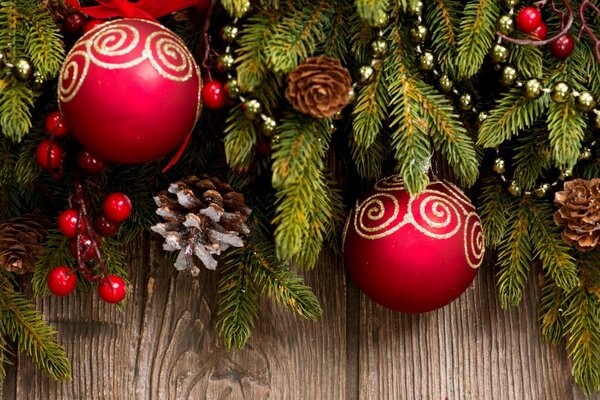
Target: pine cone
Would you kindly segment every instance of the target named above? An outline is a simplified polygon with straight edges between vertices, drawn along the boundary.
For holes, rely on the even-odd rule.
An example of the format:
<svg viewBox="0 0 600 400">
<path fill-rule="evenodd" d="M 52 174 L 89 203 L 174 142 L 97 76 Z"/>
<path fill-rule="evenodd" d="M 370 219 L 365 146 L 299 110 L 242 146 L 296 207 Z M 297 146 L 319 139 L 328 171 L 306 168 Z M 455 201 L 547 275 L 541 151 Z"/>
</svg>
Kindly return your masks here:
<svg viewBox="0 0 600 400">
<path fill-rule="evenodd" d="M 8 220 L 0 225 L 0 265 L 8 271 L 23 274 L 27 272 L 33 272 L 37 261 L 43 252 L 43 247 L 42 243 L 48 234 L 47 230 L 51 224 L 48 218 L 36 213 L 32 213 Z"/>
<path fill-rule="evenodd" d="M 323 56 L 308 58 L 287 75 L 288 86 L 285 93 L 286 98 L 297 111 L 316 118 L 331 117 L 344 108 L 349 102 L 352 83 L 348 70 L 341 65 L 339 60 Z"/>
<path fill-rule="evenodd" d="M 561 208 L 554 213 L 554 220 L 557 225 L 566 227 L 561 234 L 562 237 L 568 244 L 573 245 L 580 251 L 586 251 L 591 250 L 598 244 L 600 237 L 600 178 L 595 178 L 590 180 L 576 179 L 564 183 L 564 191 L 557 192 L 555 195 L 555 204 Z"/>
<path fill-rule="evenodd" d="M 157 214 L 166 221 L 150 228 L 165 238 L 163 249 L 167 251 L 180 251 L 174 265 L 179 270 L 191 269 L 192 274 L 197 275 L 199 270 L 194 261 L 194 254 L 209 269 L 215 269 L 218 263 L 213 255 L 218 255 L 229 247 L 243 247 L 243 242 L 239 235 L 251 233 L 246 223 L 251 211 L 244 203 L 244 198 L 242 194 L 234 191 L 231 186 L 215 178 L 190 176 L 183 180 L 170 185 L 167 191 L 162 191 L 154 198 L 158 207 Z"/>
</svg>

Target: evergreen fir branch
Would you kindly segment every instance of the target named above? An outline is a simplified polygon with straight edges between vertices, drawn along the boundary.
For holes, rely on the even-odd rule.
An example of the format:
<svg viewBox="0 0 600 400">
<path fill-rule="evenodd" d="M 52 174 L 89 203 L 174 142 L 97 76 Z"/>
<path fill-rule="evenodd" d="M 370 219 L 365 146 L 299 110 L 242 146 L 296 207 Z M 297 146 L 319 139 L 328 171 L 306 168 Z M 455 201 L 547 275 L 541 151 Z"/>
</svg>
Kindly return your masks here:
<svg viewBox="0 0 600 400">
<path fill-rule="evenodd" d="M 515 67 L 516 70 L 523 76 L 527 78 L 541 78 L 543 75 L 543 64 L 544 56 L 540 47 L 534 46 L 520 46 L 516 45 L 511 47 L 511 51 L 509 53 L 509 57 L 508 62 Z"/>
<path fill-rule="evenodd" d="M 22 147 L 20 147 L 18 158 L 15 163 L 11 164 L 14 169 L 13 171 L 17 183 L 24 185 L 31 184 L 37 180 L 42 172 L 42 168 L 37 163 L 32 161 L 35 159 L 35 152 L 38 144 L 37 140 L 27 140 Z"/>
<path fill-rule="evenodd" d="M 8 357 L 11 352 L 6 339 L 4 331 L 0 335 L 0 381 L 4 381 L 6 377 L 6 364 L 12 364 Z M 0 333 L 2 330 L 0 327 Z"/>
<path fill-rule="evenodd" d="M 15 156 L 13 147 L 7 138 L 0 137 L 0 186 L 6 185 L 14 181 Z M 28 162 L 31 163 L 32 159 Z"/>
<path fill-rule="evenodd" d="M 216 326 L 225 345 L 229 349 L 239 349 L 243 347 L 250 337 L 258 315 L 258 295 L 250 271 L 250 267 L 244 257 L 243 249 L 232 249 L 221 259 L 222 263 L 220 269 L 221 275 L 219 279 L 218 288 L 219 297 Z"/>
<path fill-rule="evenodd" d="M 350 20 L 350 50 L 354 57 L 355 61 L 361 65 L 364 65 L 369 63 L 371 59 L 370 44 L 372 40 L 373 30 L 370 26 L 355 13 L 352 13 Z"/>
<path fill-rule="evenodd" d="M 228 14 L 235 18 L 240 18 L 244 16 L 248 10 L 249 4 L 247 0 L 221 0 L 221 4 Z"/>
<path fill-rule="evenodd" d="M 510 200 L 506 194 L 502 183 L 495 178 L 486 178 L 483 183 L 483 187 L 479 199 L 479 214 L 481 218 L 487 246 L 498 246 L 503 238 L 508 220 L 508 214 L 511 204 Z"/>
<path fill-rule="evenodd" d="M 530 200 L 526 198 L 512 202 L 508 210 L 508 219 L 505 231 L 501 241 L 498 246 L 498 265 L 500 268 L 498 272 L 497 280 L 500 302 L 502 307 L 515 306 L 519 304 L 522 298 L 522 291 L 525 286 L 531 263 L 533 258 L 529 227 L 529 223 L 531 216 L 529 212 Z"/>
<path fill-rule="evenodd" d="M 318 46 L 316 53 L 326 55 L 340 60 L 342 64 L 348 63 L 348 43 L 347 39 L 350 33 L 351 16 L 353 15 L 353 10 L 352 3 L 347 0 L 341 0 L 336 3 L 335 11 L 331 17 L 331 31 L 323 43 Z"/>
<path fill-rule="evenodd" d="M 0 92 L 0 129 L 4 135 L 15 142 L 20 142 L 29 131 L 32 125 L 31 120 L 31 109 L 34 104 L 35 93 L 24 84 L 18 81 L 12 75 L 4 78 L 8 83 L 6 87 Z"/>
<path fill-rule="evenodd" d="M 581 287 L 576 290 L 568 300 L 569 306 L 565 315 L 567 319 L 568 335 L 568 344 L 569 354 L 573 361 L 572 372 L 576 382 L 587 396 L 600 389 L 600 298 Z"/>
<path fill-rule="evenodd" d="M 227 120 L 227 127 L 225 130 L 226 137 L 224 143 L 227 162 L 230 167 L 235 170 L 247 170 L 250 166 L 252 162 L 254 154 L 254 148 L 258 139 L 258 133 L 252 120 L 245 117 L 239 105 L 230 111 L 230 114 Z"/>
<path fill-rule="evenodd" d="M 318 300 L 310 288 L 304 284 L 303 278 L 290 269 L 283 263 L 277 260 L 273 247 L 266 241 L 259 240 L 251 242 L 246 251 L 249 263 L 253 277 L 258 288 L 264 295 L 265 291 L 271 299 L 282 305 L 303 318 L 310 320 L 315 320 L 322 315 L 322 310 Z"/>
<path fill-rule="evenodd" d="M 456 76 L 454 64 L 454 54 L 456 49 L 458 28 L 460 9 L 463 5 L 459 2 L 452 0 L 435 0 L 432 4 L 427 6 L 427 13 L 425 17 L 426 24 L 430 29 L 430 40 L 431 46 L 437 57 L 437 61 L 440 65 L 441 69 L 452 74 L 450 76 Z"/>
<path fill-rule="evenodd" d="M 69 250 L 67 240 L 63 234 L 57 229 L 50 229 L 44 245 L 44 249 L 43 253 L 36 264 L 36 268 L 32 280 L 32 285 L 33 291 L 36 296 L 43 297 L 50 295 L 50 292 L 47 286 L 47 277 L 51 269 L 63 265 L 72 267 L 74 262 Z"/>
<path fill-rule="evenodd" d="M 376 26 L 380 25 L 380 21 L 385 20 L 388 15 L 388 11 L 390 7 L 390 0 L 355 0 L 355 3 L 357 14 L 371 26 Z"/>
<path fill-rule="evenodd" d="M 448 99 L 439 93 L 432 87 L 421 81 L 416 81 L 416 87 L 418 88 L 416 100 L 422 109 L 423 115 L 427 120 L 436 150 L 440 151 L 449 164 L 461 184 L 471 187 L 475 182 L 479 173 L 479 161 L 474 142 L 468 135 L 457 115 L 453 113 L 453 108 Z"/>
<path fill-rule="evenodd" d="M 514 164 L 514 179 L 521 188 L 529 189 L 534 187 L 538 179 L 543 178 L 543 171 L 551 166 L 552 151 L 551 150 L 546 129 L 534 129 L 530 130 L 528 134 L 518 138 L 518 144 L 515 149 Z"/>
<path fill-rule="evenodd" d="M 470 0 L 466 5 L 464 9 L 464 14 L 460 23 L 460 32 L 458 38 L 458 44 L 456 61 L 458 72 L 458 77 L 462 79 L 467 79 L 471 77 L 479 71 L 486 55 L 489 51 L 493 42 L 496 29 L 496 23 L 499 17 L 500 8 L 495 0 Z"/>
<path fill-rule="evenodd" d="M 554 210 L 550 204 L 542 201 L 539 202 L 529 201 L 529 230 L 536 256 L 540 258 L 543 267 L 547 272 L 548 276 L 563 290 L 572 290 L 578 283 L 578 274 L 576 262 L 570 253 L 570 248 L 561 237 L 558 229 L 553 220 L 553 216 Z"/>
<path fill-rule="evenodd" d="M 377 69 L 375 79 L 370 83 L 361 88 L 353 110 L 353 127 L 351 135 L 350 146 L 352 157 L 358 172 L 362 177 L 373 179 L 380 177 L 382 173 L 382 162 L 385 156 L 383 146 L 381 146 L 381 139 L 383 124 L 386 119 L 387 109 L 389 102 L 387 89 L 383 77 L 382 79 L 383 71 L 379 66 Z"/>
<path fill-rule="evenodd" d="M 300 9 L 291 4 L 284 18 L 280 20 L 274 29 L 273 34 L 268 38 L 265 51 L 271 70 L 277 73 L 286 73 L 291 71 L 303 60 L 314 52 L 318 44 L 323 42 L 329 34 L 330 28 L 332 7 L 330 2 L 322 0 L 318 2 L 306 1 Z"/>
<path fill-rule="evenodd" d="M 565 337 L 565 320 L 563 316 L 564 311 L 562 307 L 566 292 L 556 285 L 554 281 L 548 279 L 542 290 L 540 302 L 540 317 L 542 334 L 549 343 L 556 345 Z"/>
<path fill-rule="evenodd" d="M 477 144 L 486 147 L 496 147 L 513 136 L 518 134 L 519 130 L 531 127 L 534 122 L 539 118 L 548 106 L 549 100 L 549 96 L 544 94 L 539 98 L 535 100 L 529 100 L 523 94 L 522 88 L 512 88 L 498 101 L 496 106 L 492 111 L 479 130 L 479 135 Z"/>
<path fill-rule="evenodd" d="M 552 147 L 552 153 L 556 167 L 561 169 L 569 168 L 576 164 L 582 145 L 582 141 L 584 138 L 584 131 L 587 126 L 587 121 L 579 110 L 576 109 L 574 103 L 568 102 L 563 104 L 551 102 L 548 108 L 548 114 L 547 119 L 550 142 Z"/>
<path fill-rule="evenodd" d="M 328 198 L 331 210 L 326 226 L 325 235 L 325 240 L 329 242 L 335 253 L 338 254 L 341 248 L 343 231 L 347 215 L 342 192 L 337 186 L 336 182 L 332 179 L 328 179 L 327 184 L 325 188 L 326 192 L 325 197 Z"/>
<path fill-rule="evenodd" d="M 0 293 L 0 303 L 2 307 L 2 332 L 16 342 L 19 350 L 29 355 L 38 366 L 54 379 L 59 380 L 68 380 L 71 375 L 71 367 L 63 347 L 56 342 L 56 331 L 45 322 L 42 314 L 38 313 L 33 305 L 20 293 L 9 289 L 11 283 L 7 283 L 7 278 L 3 273 L 0 277 L 2 281 Z"/>
</svg>

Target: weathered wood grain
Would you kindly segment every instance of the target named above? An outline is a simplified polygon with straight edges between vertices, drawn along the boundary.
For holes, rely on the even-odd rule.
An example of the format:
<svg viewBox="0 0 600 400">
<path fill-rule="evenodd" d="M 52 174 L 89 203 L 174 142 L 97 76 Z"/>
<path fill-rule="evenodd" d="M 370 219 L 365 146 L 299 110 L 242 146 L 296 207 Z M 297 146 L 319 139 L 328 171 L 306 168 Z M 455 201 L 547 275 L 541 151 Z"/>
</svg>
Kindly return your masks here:
<svg viewBox="0 0 600 400">
<path fill-rule="evenodd" d="M 457 301 L 438 311 L 421 315 L 402 315 L 385 309 L 361 295 L 360 322 L 360 350 L 359 399 L 422 399 L 551 400 L 585 399 L 582 393 L 574 384 L 564 350 L 546 344 L 541 337 L 537 320 L 537 299 L 539 294 L 534 285 L 530 287 L 520 307 L 514 310 L 502 310 L 497 302 L 492 267 L 488 264 L 483 267 L 473 285 Z"/>
</svg>

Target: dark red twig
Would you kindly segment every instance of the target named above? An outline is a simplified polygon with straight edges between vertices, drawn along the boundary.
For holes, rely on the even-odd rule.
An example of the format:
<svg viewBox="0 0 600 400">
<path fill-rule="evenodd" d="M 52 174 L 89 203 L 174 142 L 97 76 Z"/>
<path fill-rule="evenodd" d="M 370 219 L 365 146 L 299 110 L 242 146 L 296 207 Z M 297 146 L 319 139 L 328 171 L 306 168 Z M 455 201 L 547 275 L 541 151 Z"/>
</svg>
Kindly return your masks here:
<svg viewBox="0 0 600 400">
<path fill-rule="evenodd" d="M 210 56 L 211 51 L 210 38 L 209 32 L 211 19 L 217 0 L 210 0 L 209 6 L 204 16 L 204 21 L 201 36 L 202 40 L 201 51 L 201 59 L 200 65 L 203 73 L 207 73 L 208 80 L 212 80 L 211 73 L 208 63 Z"/>
<path fill-rule="evenodd" d="M 499 32 L 496 34 L 500 37 L 508 42 L 520 45 L 535 46 L 541 46 L 546 45 L 554 41 L 568 32 L 572 25 L 574 19 L 574 15 L 573 10 L 568 0 L 562 0 L 568 12 L 568 20 L 564 25 L 559 33 L 549 39 L 543 40 L 519 39 L 511 38 Z M 554 10 L 562 14 L 564 14 L 562 11 L 558 11 L 552 2 L 553 10 Z M 561 15 L 561 21 L 563 18 Z"/>
<path fill-rule="evenodd" d="M 580 6 L 579 11 L 579 17 L 581 21 L 582 26 L 581 30 L 579 34 L 579 38 L 581 38 L 583 32 L 587 33 L 587 34 L 593 45 L 596 58 L 600 64 L 600 40 L 589 26 L 585 18 L 585 12 L 587 8 L 589 8 L 598 15 L 600 16 L 600 8 L 588 0 L 583 0 Z"/>
</svg>

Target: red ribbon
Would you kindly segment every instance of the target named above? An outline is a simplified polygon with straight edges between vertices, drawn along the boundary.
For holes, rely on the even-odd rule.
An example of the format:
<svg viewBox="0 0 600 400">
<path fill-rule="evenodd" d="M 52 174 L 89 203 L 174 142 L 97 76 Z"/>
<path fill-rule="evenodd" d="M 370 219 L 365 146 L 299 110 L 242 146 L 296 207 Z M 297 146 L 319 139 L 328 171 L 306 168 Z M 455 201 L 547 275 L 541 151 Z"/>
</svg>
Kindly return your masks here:
<svg viewBox="0 0 600 400">
<path fill-rule="evenodd" d="M 125 0 L 97 0 L 101 5 L 96 6 L 82 7 L 79 0 L 67 0 L 67 4 L 85 14 L 94 18 L 102 19 L 106 19 L 114 17 L 133 18 L 155 20 L 160 17 L 196 5 L 199 0 L 141 0 L 135 3 L 131 3 Z"/>
</svg>

